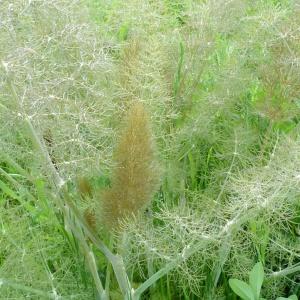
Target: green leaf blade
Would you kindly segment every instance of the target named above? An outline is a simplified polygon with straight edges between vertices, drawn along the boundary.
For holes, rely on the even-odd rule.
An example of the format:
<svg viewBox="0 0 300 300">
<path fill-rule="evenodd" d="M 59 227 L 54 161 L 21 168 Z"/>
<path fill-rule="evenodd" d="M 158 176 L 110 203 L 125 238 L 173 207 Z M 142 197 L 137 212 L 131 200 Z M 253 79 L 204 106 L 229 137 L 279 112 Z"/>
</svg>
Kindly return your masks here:
<svg viewBox="0 0 300 300">
<path fill-rule="evenodd" d="M 263 266 L 261 262 L 257 262 L 251 271 L 249 277 L 249 281 L 251 288 L 252 288 L 255 295 L 255 299 L 259 299 L 260 295 L 260 293 L 264 278 L 264 271 Z"/>
<path fill-rule="evenodd" d="M 298 297 L 296 295 L 292 295 L 287 298 L 283 297 L 279 297 L 275 300 L 289 300 L 287 299 L 294 300 L 298 300 Z"/>
<path fill-rule="evenodd" d="M 253 291 L 251 287 L 246 283 L 240 280 L 236 279 L 230 279 L 229 282 L 229 284 L 232 290 L 239 296 L 244 300 L 255 300 L 255 296 Z"/>
</svg>

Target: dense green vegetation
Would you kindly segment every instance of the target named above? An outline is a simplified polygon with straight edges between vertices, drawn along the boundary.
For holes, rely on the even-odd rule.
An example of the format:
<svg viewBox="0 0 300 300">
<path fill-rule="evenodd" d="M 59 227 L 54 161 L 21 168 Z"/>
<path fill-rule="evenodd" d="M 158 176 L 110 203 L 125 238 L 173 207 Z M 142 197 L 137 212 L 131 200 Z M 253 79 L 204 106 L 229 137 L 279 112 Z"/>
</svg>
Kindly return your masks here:
<svg viewBox="0 0 300 300">
<path fill-rule="evenodd" d="M 77 0 L 19 0 L 9 1 L 0 1 L 0 299 L 210 299 L 239 299 L 230 287 L 229 280 L 233 278 L 247 282 L 251 271 L 259 261 L 263 267 L 264 277 L 260 297 L 270 300 L 300 294 L 300 4 L 298 0 Z"/>
</svg>

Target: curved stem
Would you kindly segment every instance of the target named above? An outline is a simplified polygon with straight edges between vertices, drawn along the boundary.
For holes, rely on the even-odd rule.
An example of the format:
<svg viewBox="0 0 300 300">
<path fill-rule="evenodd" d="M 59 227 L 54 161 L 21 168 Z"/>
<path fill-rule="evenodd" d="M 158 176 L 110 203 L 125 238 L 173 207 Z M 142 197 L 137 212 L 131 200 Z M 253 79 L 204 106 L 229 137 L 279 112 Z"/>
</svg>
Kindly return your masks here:
<svg viewBox="0 0 300 300">
<path fill-rule="evenodd" d="M 67 192 L 64 186 L 64 180 L 60 176 L 54 166 L 47 150 L 45 146 L 39 138 L 28 116 L 25 120 L 31 134 L 32 140 L 42 155 L 51 172 L 54 187 L 56 188 L 56 194 L 57 204 L 64 214 L 65 220 L 69 226 L 73 229 L 73 233 L 78 237 L 78 232 L 82 229 L 87 236 L 94 244 L 106 257 L 111 263 L 118 283 L 124 297 L 131 294 L 131 287 L 122 258 L 118 255 L 114 255 L 100 239 L 96 237 L 88 225 L 81 216 L 78 210 L 68 198 Z M 100 284 L 96 276 L 94 278 L 99 291 L 102 293 L 103 287 L 99 288 Z M 94 270 L 91 271 L 93 275 Z"/>
</svg>

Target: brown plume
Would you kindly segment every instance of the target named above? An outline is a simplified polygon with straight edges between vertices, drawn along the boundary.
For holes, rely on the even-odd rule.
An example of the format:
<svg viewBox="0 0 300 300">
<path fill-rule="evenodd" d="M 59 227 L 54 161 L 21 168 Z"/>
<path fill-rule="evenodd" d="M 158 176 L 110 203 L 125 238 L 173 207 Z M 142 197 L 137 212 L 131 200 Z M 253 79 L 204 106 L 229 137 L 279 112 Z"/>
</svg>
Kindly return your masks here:
<svg viewBox="0 0 300 300">
<path fill-rule="evenodd" d="M 81 196 L 83 199 L 90 198 L 91 198 L 93 193 L 92 194 L 92 189 L 91 185 L 87 179 L 83 177 L 81 177 L 77 179 L 77 187 L 79 191 Z"/>
<path fill-rule="evenodd" d="M 122 219 L 136 213 L 145 207 L 150 201 L 158 181 L 157 166 L 155 162 L 154 151 L 154 147 L 148 117 L 143 105 L 140 103 L 135 103 L 130 109 L 124 125 L 124 129 L 121 135 L 119 143 L 114 154 L 114 158 L 116 163 L 116 167 L 113 172 L 111 188 L 105 191 L 102 196 L 102 217 L 105 224 L 108 228 L 113 228 L 117 227 Z"/>
</svg>

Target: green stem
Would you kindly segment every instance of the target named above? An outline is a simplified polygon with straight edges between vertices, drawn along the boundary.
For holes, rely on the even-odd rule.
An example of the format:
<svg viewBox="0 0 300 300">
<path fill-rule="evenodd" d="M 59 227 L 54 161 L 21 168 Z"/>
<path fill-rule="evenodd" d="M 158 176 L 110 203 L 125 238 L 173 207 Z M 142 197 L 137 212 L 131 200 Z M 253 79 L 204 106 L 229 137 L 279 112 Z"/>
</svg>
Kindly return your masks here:
<svg viewBox="0 0 300 300">
<path fill-rule="evenodd" d="M 27 117 L 26 116 L 25 121 L 29 129 L 30 133 L 32 137 L 32 140 L 43 156 L 46 164 L 48 168 L 50 168 L 53 181 L 58 191 L 60 191 L 63 186 L 65 182 L 64 181 L 60 176 L 54 166 L 47 150 L 45 146 L 39 138 L 29 118 Z"/>
<path fill-rule="evenodd" d="M 133 293 L 133 299 L 136 300 L 140 299 L 140 297 L 144 291 L 154 284 L 154 283 L 162 277 L 166 275 L 170 271 L 179 265 L 186 260 L 191 256 L 203 248 L 205 248 L 211 241 L 212 240 L 208 238 L 189 246 L 185 247 L 181 254 L 174 260 L 168 263 L 161 269 L 154 274 L 147 280 L 138 287 Z"/>
<path fill-rule="evenodd" d="M 86 223 L 82 218 L 78 210 L 71 201 L 68 201 L 67 192 L 64 186 L 64 180 L 60 176 L 55 168 L 47 151 L 45 146 L 40 140 L 29 118 L 27 117 L 25 120 L 31 134 L 34 143 L 43 156 L 46 164 L 49 168 L 51 172 L 53 183 L 57 191 L 57 203 L 60 209 L 64 212 L 64 216 L 68 225 L 75 230 L 74 235 L 81 227 L 84 232 L 90 239 L 102 252 L 111 263 L 118 283 L 122 293 L 124 297 L 130 299 L 131 291 L 131 287 L 125 268 L 124 263 L 122 259 L 119 255 L 114 255 L 101 240 L 97 238 L 89 227 Z M 75 218 L 74 222 L 76 225 L 76 229 L 72 224 L 72 219 Z M 63 202 L 62 198 L 63 194 L 65 197 Z M 95 284 L 99 285 L 99 282 Z"/>
<path fill-rule="evenodd" d="M 64 213 L 65 221 L 72 231 L 76 238 L 77 238 L 81 245 L 88 263 L 89 268 L 94 280 L 100 299 L 106 300 L 106 295 L 98 274 L 94 256 L 90 250 L 84 237 L 80 227 L 76 226 L 79 224 L 76 221 L 72 222 L 74 215 L 70 207 L 65 205 L 61 199 L 62 198 L 58 197 L 57 198 L 60 208 Z M 45 161 L 52 172 L 52 177 L 54 184 L 57 189 L 57 193 L 59 197 L 61 192 L 64 182 L 57 172 L 45 147 L 40 140 L 37 135 L 31 123 L 29 118 L 26 118 L 26 122 L 32 137 L 33 141 L 43 156 Z"/>
<path fill-rule="evenodd" d="M 111 269 L 112 269 L 111 264 L 112 263 L 108 262 L 106 273 L 105 290 L 106 290 L 108 294 L 108 299 L 109 297 L 109 287 L 110 283 Z M 109 249 L 113 249 L 114 239 L 113 235 L 111 235 L 109 245 Z"/>
<path fill-rule="evenodd" d="M 97 291 L 101 300 L 108 300 L 107 296 L 100 279 L 98 273 L 97 267 L 94 255 L 87 244 L 82 232 L 79 231 L 77 227 L 73 224 L 72 223 L 72 228 L 71 228 L 74 235 L 80 243 L 82 247 L 83 251 L 88 263 L 89 268 L 94 280 Z"/>
<path fill-rule="evenodd" d="M 274 277 L 277 278 L 287 276 L 294 273 L 300 272 L 300 265 L 297 266 L 289 267 L 283 270 L 271 273 L 270 275 L 269 273 L 269 277 L 274 278 Z"/>
</svg>

